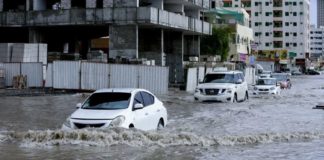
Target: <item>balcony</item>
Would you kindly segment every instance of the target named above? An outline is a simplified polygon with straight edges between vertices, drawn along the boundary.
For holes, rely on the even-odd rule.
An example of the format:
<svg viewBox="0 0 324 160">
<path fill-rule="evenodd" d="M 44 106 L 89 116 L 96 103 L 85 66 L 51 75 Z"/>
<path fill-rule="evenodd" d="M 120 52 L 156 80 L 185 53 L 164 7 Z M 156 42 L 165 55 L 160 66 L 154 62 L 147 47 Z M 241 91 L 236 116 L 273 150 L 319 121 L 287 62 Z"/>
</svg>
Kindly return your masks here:
<svg viewBox="0 0 324 160">
<path fill-rule="evenodd" d="M 47 26 L 70 25 L 85 25 L 108 24 L 117 24 L 132 25 L 136 24 L 141 25 L 154 25 L 159 26 L 164 28 L 177 29 L 192 32 L 196 34 L 211 34 L 212 30 L 211 24 L 197 19 L 166 11 L 155 8 L 147 7 L 140 7 L 136 8 L 115 8 L 93 9 L 81 9 L 59 10 L 32 11 L 26 12 L 4 12 L 0 13 L 0 26 L 11 26 L 9 27 L 18 26 Z"/>
</svg>

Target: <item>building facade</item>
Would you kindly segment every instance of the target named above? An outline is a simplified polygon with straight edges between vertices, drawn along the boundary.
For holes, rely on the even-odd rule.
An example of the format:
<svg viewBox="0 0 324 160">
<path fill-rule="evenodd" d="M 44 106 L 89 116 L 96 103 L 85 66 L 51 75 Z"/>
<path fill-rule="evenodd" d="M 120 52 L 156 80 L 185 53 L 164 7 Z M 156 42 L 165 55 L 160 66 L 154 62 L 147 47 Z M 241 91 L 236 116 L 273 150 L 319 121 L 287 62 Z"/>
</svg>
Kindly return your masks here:
<svg viewBox="0 0 324 160">
<path fill-rule="evenodd" d="M 262 54 L 257 58 L 262 57 L 262 60 L 266 60 L 276 61 L 286 67 L 290 64 L 305 65 L 302 61 L 305 61 L 305 58 L 309 52 L 310 44 L 309 37 L 310 23 L 309 14 L 310 0 L 223 0 L 224 6 L 235 7 L 241 7 L 246 8 L 251 17 L 251 21 L 250 25 L 254 32 L 254 39 L 256 46 L 255 50 Z M 278 70 L 281 66 L 277 67 Z"/>
<path fill-rule="evenodd" d="M 104 37 L 109 40 L 109 47 L 106 53 L 109 58 L 116 58 L 120 57 L 130 59 L 135 59 L 144 58 L 154 60 L 156 65 L 165 66 L 170 66 L 170 82 L 184 82 L 183 62 L 190 56 L 200 56 L 200 35 L 211 35 L 211 25 L 201 20 L 202 15 L 200 11 L 209 9 L 210 5 L 210 0 L 198 0 L 194 1 L 182 0 L 22 0 L 0 0 L 0 42 L 5 43 L 9 42 L 36 43 L 48 43 L 48 52 L 71 53 L 79 53 L 84 60 L 91 46 L 91 40 Z"/>
<path fill-rule="evenodd" d="M 249 16 L 247 12 L 243 9 L 241 8 L 225 8 L 215 7 L 217 8 L 212 8 L 207 14 L 209 18 L 209 22 L 211 22 L 216 28 L 219 27 L 230 27 L 233 32 L 231 35 L 230 40 L 230 49 L 228 59 L 228 61 L 239 61 L 249 63 L 249 57 L 251 53 L 251 44 L 253 41 L 253 32 L 251 28 L 249 26 Z"/>
<path fill-rule="evenodd" d="M 324 0 L 317 0 L 317 26 L 320 27 L 320 26 L 324 26 Z"/>
<path fill-rule="evenodd" d="M 313 61 L 317 61 L 318 59 L 319 58 L 323 56 L 324 42 L 324 27 L 317 28 L 313 25 L 311 26 L 310 35 L 310 59 Z"/>
</svg>

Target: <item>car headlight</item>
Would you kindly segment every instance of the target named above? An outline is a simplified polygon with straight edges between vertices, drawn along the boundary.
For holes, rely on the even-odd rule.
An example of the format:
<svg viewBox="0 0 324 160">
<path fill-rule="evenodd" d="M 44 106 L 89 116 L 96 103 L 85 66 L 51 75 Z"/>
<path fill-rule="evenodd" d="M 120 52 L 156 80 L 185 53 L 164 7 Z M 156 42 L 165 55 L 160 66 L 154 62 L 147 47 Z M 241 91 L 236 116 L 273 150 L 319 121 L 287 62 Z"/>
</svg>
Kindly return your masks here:
<svg viewBox="0 0 324 160">
<path fill-rule="evenodd" d="M 270 90 L 275 90 L 275 87 L 271 87 Z"/>
<path fill-rule="evenodd" d="M 124 123 L 125 119 L 125 117 L 123 116 L 119 116 L 117 117 L 111 121 L 111 124 L 110 122 L 109 127 L 119 127 Z"/>
<path fill-rule="evenodd" d="M 258 88 L 256 87 L 254 87 L 254 90 L 258 90 Z"/>
<path fill-rule="evenodd" d="M 227 88 L 226 91 L 228 93 L 232 93 L 232 89 L 231 88 Z"/>
<path fill-rule="evenodd" d="M 65 121 L 63 125 L 65 125 L 67 127 L 71 128 L 71 124 L 70 117 L 68 117 Z"/>
<path fill-rule="evenodd" d="M 196 93 L 200 91 L 199 88 L 196 88 L 195 91 Z"/>
</svg>

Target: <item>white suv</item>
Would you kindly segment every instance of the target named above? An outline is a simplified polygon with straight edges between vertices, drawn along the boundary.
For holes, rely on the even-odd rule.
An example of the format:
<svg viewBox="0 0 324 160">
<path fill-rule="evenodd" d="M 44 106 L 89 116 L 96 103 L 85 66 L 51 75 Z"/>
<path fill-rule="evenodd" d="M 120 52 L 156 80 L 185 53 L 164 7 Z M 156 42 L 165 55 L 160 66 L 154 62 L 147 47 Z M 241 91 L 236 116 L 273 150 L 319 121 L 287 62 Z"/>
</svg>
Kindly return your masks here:
<svg viewBox="0 0 324 160">
<path fill-rule="evenodd" d="M 202 101 L 210 101 L 231 102 L 244 101 L 248 99 L 248 88 L 247 83 L 244 79 L 244 74 L 240 71 L 212 71 L 214 72 L 207 73 L 204 78 L 203 82 L 198 85 L 196 89 L 194 94 L 195 100 Z"/>
</svg>

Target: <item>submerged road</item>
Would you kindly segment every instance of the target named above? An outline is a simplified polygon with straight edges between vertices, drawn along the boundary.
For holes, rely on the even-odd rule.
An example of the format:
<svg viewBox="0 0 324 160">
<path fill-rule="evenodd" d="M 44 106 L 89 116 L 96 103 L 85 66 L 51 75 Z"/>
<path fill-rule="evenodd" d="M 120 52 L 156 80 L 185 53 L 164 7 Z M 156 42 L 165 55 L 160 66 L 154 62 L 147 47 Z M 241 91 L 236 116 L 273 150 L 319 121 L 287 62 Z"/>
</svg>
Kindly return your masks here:
<svg viewBox="0 0 324 160">
<path fill-rule="evenodd" d="M 280 96 L 272 96 L 259 98 L 251 97 L 247 102 L 231 104 L 223 103 L 200 103 L 193 100 L 193 96 L 184 92 L 172 91 L 167 95 L 158 96 L 164 103 L 168 110 L 169 125 L 161 131 L 146 132 L 135 130 L 120 129 L 98 130 L 82 130 L 71 132 L 66 132 L 59 130 L 66 117 L 75 110 L 75 104 L 86 99 L 82 94 L 58 96 L 30 97 L 0 97 L 0 159 L 221 159 L 228 160 L 247 159 L 251 160 L 304 159 L 324 159 L 324 110 L 315 110 L 311 108 L 317 104 L 324 101 L 324 75 L 319 76 L 300 76 L 292 78 L 293 87 L 289 90 L 284 90 Z"/>
</svg>

